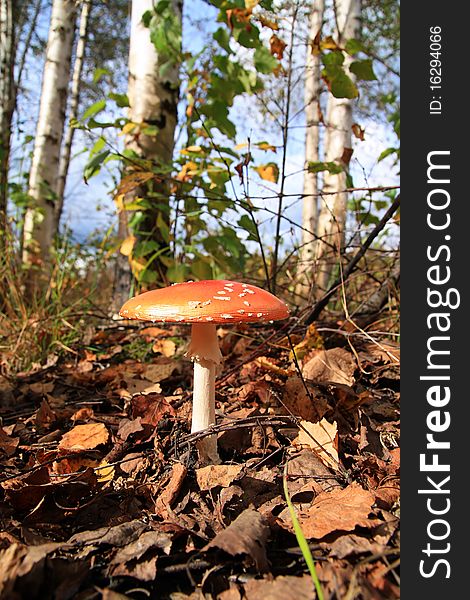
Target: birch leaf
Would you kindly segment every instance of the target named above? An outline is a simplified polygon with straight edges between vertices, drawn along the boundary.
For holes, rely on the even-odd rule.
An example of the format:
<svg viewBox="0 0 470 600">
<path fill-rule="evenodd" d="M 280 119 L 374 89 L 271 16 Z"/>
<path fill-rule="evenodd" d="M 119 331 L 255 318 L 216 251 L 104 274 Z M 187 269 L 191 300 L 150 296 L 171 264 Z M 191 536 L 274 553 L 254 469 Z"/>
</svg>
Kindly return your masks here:
<svg viewBox="0 0 470 600">
<path fill-rule="evenodd" d="M 269 164 L 261 165 L 255 168 L 256 171 L 262 179 L 270 182 L 277 183 L 279 176 L 279 170 L 278 166 L 274 163 L 267 163 Z"/>
</svg>

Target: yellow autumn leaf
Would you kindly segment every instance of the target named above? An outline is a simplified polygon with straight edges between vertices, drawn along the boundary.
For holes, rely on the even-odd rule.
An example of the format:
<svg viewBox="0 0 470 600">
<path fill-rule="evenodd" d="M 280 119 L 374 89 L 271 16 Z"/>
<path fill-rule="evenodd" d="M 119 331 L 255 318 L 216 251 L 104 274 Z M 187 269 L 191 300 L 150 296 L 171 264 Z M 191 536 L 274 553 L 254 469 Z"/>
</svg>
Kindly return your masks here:
<svg viewBox="0 0 470 600">
<path fill-rule="evenodd" d="M 180 181 L 186 181 L 198 173 L 198 166 L 194 161 L 189 161 L 184 164 L 180 172 L 176 175 L 176 179 Z"/>
<path fill-rule="evenodd" d="M 335 50 L 339 48 L 337 44 L 331 36 L 327 36 L 322 40 L 320 42 L 320 48 L 323 50 Z"/>
<path fill-rule="evenodd" d="M 245 0 L 245 8 L 248 9 L 252 10 L 254 8 L 259 4 L 259 0 Z"/>
<path fill-rule="evenodd" d="M 102 460 L 98 467 L 95 467 L 95 472 L 97 476 L 99 482 L 104 482 L 113 480 L 115 470 L 114 466 L 110 466 L 105 460 Z"/>
<path fill-rule="evenodd" d="M 132 272 L 137 279 L 139 276 L 145 268 L 146 267 L 146 263 L 144 259 L 130 259 L 130 263 Z"/>
<path fill-rule="evenodd" d="M 133 248 L 135 244 L 136 240 L 135 236 L 131 235 L 130 234 L 121 244 L 120 249 L 120 253 L 124 255 L 125 256 L 131 256 Z"/>
<path fill-rule="evenodd" d="M 277 151 L 276 147 L 272 145 L 267 142 L 261 142 L 254 145 L 261 150 L 266 151 L 271 151 L 276 153 Z"/>
<path fill-rule="evenodd" d="M 120 212 L 124 210 L 124 194 L 118 194 L 114 197 L 114 201 L 116 205 L 118 212 Z"/>
<path fill-rule="evenodd" d="M 277 183 L 279 175 L 279 170 L 278 166 L 274 163 L 267 163 L 269 164 L 261 165 L 255 168 L 256 171 L 262 179 L 270 182 Z"/>
<path fill-rule="evenodd" d="M 245 148 L 248 147 L 248 142 L 244 142 L 236 145 L 234 149 L 236 150 L 240 150 Z"/>
<path fill-rule="evenodd" d="M 120 131 L 119 135 L 126 135 L 130 133 L 136 128 L 138 127 L 138 124 L 137 124 L 133 122 L 128 122 L 123 126 L 121 132 Z"/>
<path fill-rule="evenodd" d="M 202 151 L 202 147 L 199 145 L 191 145 L 193 146 L 189 146 L 181 150 L 180 153 L 185 155 L 185 154 L 201 152 Z"/>
</svg>

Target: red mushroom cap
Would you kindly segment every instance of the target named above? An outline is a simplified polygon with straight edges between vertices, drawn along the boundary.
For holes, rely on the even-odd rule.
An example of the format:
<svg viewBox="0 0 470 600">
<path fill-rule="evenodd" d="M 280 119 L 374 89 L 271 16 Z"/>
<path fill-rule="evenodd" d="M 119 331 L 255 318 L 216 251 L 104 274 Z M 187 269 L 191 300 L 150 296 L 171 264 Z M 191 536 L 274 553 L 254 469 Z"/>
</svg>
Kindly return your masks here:
<svg viewBox="0 0 470 600">
<path fill-rule="evenodd" d="M 188 282 L 146 292 L 127 301 L 120 310 L 120 315 L 125 318 L 146 320 L 191 323 L 212 323 L 216 324 L 242 322 L 258 322 L 285 319 L 289 316 L 289 310 L 286 304 L 267 291 L 250 284 L 221 280 L 206 280 L 194 282 Z"/>
</svg>

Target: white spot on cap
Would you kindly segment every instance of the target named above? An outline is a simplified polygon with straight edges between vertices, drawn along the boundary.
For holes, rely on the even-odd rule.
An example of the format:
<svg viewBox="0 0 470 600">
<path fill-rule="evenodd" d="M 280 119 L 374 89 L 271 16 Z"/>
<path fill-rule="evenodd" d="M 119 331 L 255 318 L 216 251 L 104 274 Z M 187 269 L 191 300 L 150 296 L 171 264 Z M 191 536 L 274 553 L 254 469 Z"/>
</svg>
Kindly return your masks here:
<svg viewBox="0 0 470 600">
<path fill-rule="evenodd" d="M 249 317 L 253 316 L 253 313 L 249 312 L 251 313 L 248 313 L 248 315 Z"/>
<path fill-rule="evenodd" d="M 214 320 L 213 317 L 209 316 L 205 317 L 205 320 L 208 321 L 212 321 Z"/>
<path fill-rule="evenodd" d="M 247 301 L 242 302 L 245 304 L 243 305 L 250 306 L 251 306 L 249 302 Z"/>
<path fill-rule="evenodd" d="M 200 302 L 200 306 L 201 308 L 210 304 L 211 304 L 211 300 L 210 299 L 205 301 L 201 303 Z"/>
<path fill-rule="evenodd" d="M 221 294 L 222 295 L 226 294 L 226 291 L 222 290 L 223 291 L 218 291 L 217 294 Z"/>
<path fill-rule="evenodd" d="M 234 318 L 233 315 L 229 314 L 221 314 L 221 317 L 225 319 L 232 319 Z"/>
<path fill-rule="evenodd" d="M 136 310 L 140 309 L 142 306 L 141 304 L 140 304 L 136 306 Z"/>
<path fill-rule="evenodd" d="M 242 298 L 246 296 L 246 292 L 243 292 L 237 295 L 241 298 Z"/>
<path fill-rule="evenodd" d="M 187 303 L 190 308 L 197 308 L 201 303 L 201 301 L 188 301 L 188 303 Z"/>
<path fill-rule="evenodd" d="M 244 314 L 245 312 L 245 310 L 243 309 L 239 309 L 237 312 L 240 314 Z"/>
<path fill-rule="evenodd" d="M 230 297 L 226 296 L 214 296 L 212 297 L 216 300 L 229 301 L 232 299 Z"/>
<path fill-rule="evenodd" d="M 258 317 L 262 317 L 263 315 L 263 313 L 257 313 L 256 317 L 257 316 Z"/>
<path fill-rule="evenodd" d="M 247 288 L 246 291 L 247 293 L 251 294 L 255 294 L 255 291 Z"/>
</svg>

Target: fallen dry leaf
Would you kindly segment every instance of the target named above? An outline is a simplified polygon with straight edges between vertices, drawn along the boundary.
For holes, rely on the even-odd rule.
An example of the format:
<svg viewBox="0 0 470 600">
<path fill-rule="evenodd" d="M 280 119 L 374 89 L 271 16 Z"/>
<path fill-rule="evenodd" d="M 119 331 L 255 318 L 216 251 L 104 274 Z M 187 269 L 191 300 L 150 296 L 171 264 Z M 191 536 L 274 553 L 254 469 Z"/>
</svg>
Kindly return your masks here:
<svg viewBox="0 0 470 600">
<path fill-rule="evenodd" d="M 4 430 L 0 426 L 0 449 L 7 457 L 12 456 L 15 452 L 19 444 L 19 437 L 13 438 L 6 434 Z"/>
<path fill-rule="evenodd" d="M 187 473 L 187 469 L 182 463 L 175 463 L 173 466 L 169 481 L 162 492 L 159 495 L 156 501 L 156 505 L 155 509 L 157 513 L 162 513 L 166 512 L 167 507 L 172 505 L 175 501 L 180 491 L 186 475 Z"/>
<path fill-rule="evenodd" d="M 77 425 L 64 435 L 59 443 L 59 449 L 63 451 L 72 452 L 79 452 L 85 450 L 90 450 L 108 442 L 109 437 L 109 433 L 106 427 L 103 423 L 91 423 L 89 424 Z"/>
<path fill-rule="evenodd" d="M 265 546 L 269 533 L 269 528 L 261 514 L 257 511 L 252 509 L 246 509 L 225 529 L 218 533 L 215 538 L 204 547 L 202 551 L 206 551 L 212 548 L 217 548 L 224 551 L 233 556 L 244 554 L 249 556 L 254 562 L 259 571 L 263 571 L 267 569 L 268 565 Z"/>
<path fill-rule="evenodd" d="M 199 487 L 201 491 L 207 491 L 217 486 L 228 487 L 236 479 L 243 469 L 243 465 L 210 465 L 203 467 L 196 470 L 196 476 Z"/>
<path fill-rule="evenodd" d="M 163 532 L 153 531 L 148 531 L 141 534 L 139 538 L 118 550 L 111 562 L 109 570 L 113 576 L 123 575 L 124 576 L 132 576 L 144 581 L 150 581 L 155 580 L 157 555 L 150 556 L 143 560 L 140 560 L 146 553 L 152 550 L 162 550 L 164 554 L 169 554 L 172 544 L 171 536 Z"/>
<path fill-rule="evenodd" d="M 320 350 L 308 361 L 303 365 L 302 372 L 305 378 L 320 383 L 334 383 L 345 384 L 351 386 L 355 380 L 353 376 L 356 366 L 355 359 L 349 352 L 342 348 L 335 348 L 327 350 Z"/>
<path fill-rule="evenodd" d="M 313 423 L 305 421 L 301 421 L 298 436 L 292 441 L 293 445 L 300 447 L 310 447 L 327 466 L 337 469 L 339 464 L 338 447 L 338 437 L 336 421 L 329 423 L 326 419 L 322 419 L 319 423 Z"/>
<path fill-rule="evenodd" d="M 292 376 L 287 379 L 284 389 L 283 402 L 288 409 L 296 416 L 313 423 L 319 421 L 326 413 L 330 409 L 324 396 L 318 394 L 314 387 L 307 382 L 304 383 L 300 377 Z M 310 397 L 307 392 L 305 384 L 307 385 L 310 392 Z"/>
<path fill-rule="evenodd" d="M 376 525 L 376 521 L 368 518 L 375 498 L 372 494 L 354 482 L 343 489 L 336 489 L 330 492 L 323 492 L 316 497 L 312 505 L 306 512 L 298 514 L 298 520 L 307 539 L 320 539 L 332 532 L 339 531 L 353 531 L 356 526 L 369 527 Z"/>
<path fill-rule="evenodd" d="M 134 396 L 132 400 L 131 408 L 132 412 L 132 418 L 135 419 L 141 416 L 141 423 L 156 426 L 157 424 L 165 414 L 175 415 L 175 410 L 168 402 L 165 397 L 160 394 L 152 393 L 151 394 Z"/>
<path fill-rule="evenodd" d="M 316 597 L 315 588 L 312 579 L 308 574 L 300 577 L 290 576 L 279 576 L 272 580 L 266 579 L 252 579 L 247 582 L 244 587 L 244 597 L 247 600 L 257 600 L 261 599 L 266 600 L 314 600 Z"/>
<path fill-rule="evenodd" d="M 152 349 L 153 353 L 158 353 L 163 355 L 166 357 L 171 357 L 175 355 L 176 349 L 176 345 L 174 341 L 167 339 L 161 339 L 163 340 L 158 340 L 153 344 Z"/>
<path fill-rule="evenodd" d="M 153 364 L 146 365 L 143 372 L 143 376 L 149 381 L 153 383 L 158 383 L 168 378 L 173 372 L 177 368 L 177 364 L 174 360 L 170 362 L 157 364 Z"/>
</svg>

